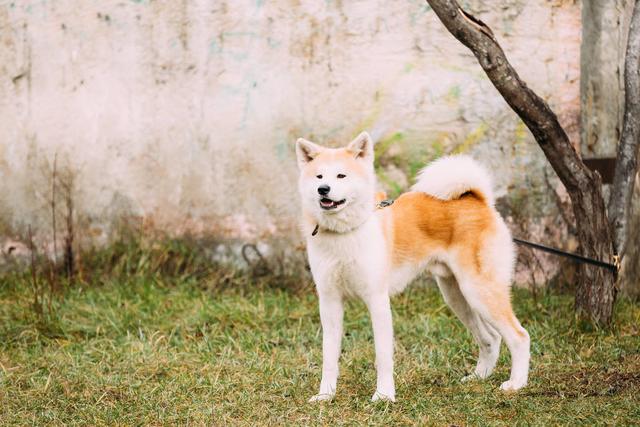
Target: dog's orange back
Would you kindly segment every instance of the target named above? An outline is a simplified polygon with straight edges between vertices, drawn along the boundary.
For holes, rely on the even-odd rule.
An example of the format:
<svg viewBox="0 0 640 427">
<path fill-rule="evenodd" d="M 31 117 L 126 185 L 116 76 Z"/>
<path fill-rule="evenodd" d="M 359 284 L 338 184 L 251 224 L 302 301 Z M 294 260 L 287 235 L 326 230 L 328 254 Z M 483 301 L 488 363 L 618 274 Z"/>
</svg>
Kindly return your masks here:
<svg viewBox="0 0 640 427">
<path fill-rule="evenodd" d="M 383 210 L 386 231 L 385 236 L 391 243 L 393 265 L 399 265 L 406 262 L 419 262 L 430 257 L 434 253 L 441 250 L 445 251 L 454 247 L 465 253 L 464 257 L 480 271 L 479 259 L 480 243 L 483 235 L 492 232 L 495 219 L 492 210 L 480 196 L 470 192 L 457 199 L 444 201 L 420 192 L 409 192 L 403 194 L 389 207 Z"/>
</svg>

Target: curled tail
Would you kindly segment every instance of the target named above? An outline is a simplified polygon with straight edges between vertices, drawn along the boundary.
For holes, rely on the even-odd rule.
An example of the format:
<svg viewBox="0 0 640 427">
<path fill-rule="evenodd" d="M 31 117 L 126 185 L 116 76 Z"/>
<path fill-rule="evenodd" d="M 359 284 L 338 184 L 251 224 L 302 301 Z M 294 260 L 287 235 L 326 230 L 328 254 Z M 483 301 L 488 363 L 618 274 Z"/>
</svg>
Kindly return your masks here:
<svg viewBox="0 0 640 427">
<path fill-rule="evenodd" d="M 472 158 L 466 155 L 453 155 L 440 158 L 428 165 L 419 172 L 416 183 L 412 186 L 412 190 L 422 192 L 442 200 L 450 200 L 458 198 L 465 193 L 470 192 L 482 199 L 488 204 L 493 205 L 494 201 L 493 189 L 491 177 L 487 170 Z"/>
</svg>

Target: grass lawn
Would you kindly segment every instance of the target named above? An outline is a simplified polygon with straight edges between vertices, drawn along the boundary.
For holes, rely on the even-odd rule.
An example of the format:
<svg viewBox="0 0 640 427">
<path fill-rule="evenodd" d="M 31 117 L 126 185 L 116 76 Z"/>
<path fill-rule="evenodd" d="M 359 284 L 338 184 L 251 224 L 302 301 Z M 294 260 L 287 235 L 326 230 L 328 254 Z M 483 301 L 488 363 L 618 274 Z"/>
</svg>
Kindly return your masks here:
<svg viewBox="0 0 640 427">
<path fill-rule="evenodd" d="M 458 380 L 473 369 L 476 350 L 469 335 L 447 308 L 435 288 L 420 282 L 392 301 L 396 338 L 396 379 L 398 403 L 370 403 L 375 384 L 373 341 L 365 306 L 355 300 L 346 306 L 345 336 L 337 398 L 331 403 L 309 404 L 306 400 L 317 391 L 320 378 L 321 334 L 316 298 L 310 286 L 292 292 L 268 285 L 252 286 L 251 279 L 235 286 L 234 278 L 226 280 L 226 286 L 191 278 L 169 278 L 156 274 L 101 280 L 97 283 L 74 286 L 58 297 L 54 318 L 39 323 L 30 306 L 32 296 L 27 279 L 11 275 L 0 278 L 0 424 L 69 425 L 275 425 L 352 425 L 356 424 L 403 425 L 477 425 L 638 424 L 640 420 L 640 306 L 624 300 L 618 304 L 614 331 L 578 331 L 573 317 L 571 296 L 544 295 L 537 305 L 527 291 L 517 291 L 514 296 L 516 311 L 532 338 L 532 365 L 529 387 L 516 394 L 504 394 L 497 389 L 507 377 L 509 360 L 504 344 L 497 371 L 487 381 L 462 384 Z"/>
</svg>

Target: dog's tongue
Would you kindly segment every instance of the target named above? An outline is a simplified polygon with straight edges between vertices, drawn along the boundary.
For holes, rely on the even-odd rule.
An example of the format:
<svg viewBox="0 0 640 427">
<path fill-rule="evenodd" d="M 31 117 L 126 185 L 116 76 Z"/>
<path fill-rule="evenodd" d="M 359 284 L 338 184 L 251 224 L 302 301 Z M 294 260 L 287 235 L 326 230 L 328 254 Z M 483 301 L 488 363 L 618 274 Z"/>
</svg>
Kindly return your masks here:
<svg viewBox="0 0 640 427">
<path fill-rule="evenodd" d="M 335 202 L 327 198 L 324 198 L 320 200 L 321 205 L 324 207 L 329 207 L 334 205 L 335 203 Z"/>
</svg>

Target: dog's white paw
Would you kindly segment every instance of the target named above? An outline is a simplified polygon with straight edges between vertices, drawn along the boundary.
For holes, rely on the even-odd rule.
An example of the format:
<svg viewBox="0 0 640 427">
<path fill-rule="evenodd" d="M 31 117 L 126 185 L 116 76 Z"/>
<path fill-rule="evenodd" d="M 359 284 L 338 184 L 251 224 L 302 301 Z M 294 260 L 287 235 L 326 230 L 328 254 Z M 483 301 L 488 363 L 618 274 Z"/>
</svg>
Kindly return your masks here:
<svg viewBox="0 0 640 427">
<path fill-rule="evenodd" d="M 335 396 L 335 394 L 325 393 L 321 393 L 311 397 L 308 401 L 308 402 L 312 402 L 331 401 Z"/>
<path fill-rule="evenodd" d="M 381 392 L 377 391 L 376 391 L 372 397 L 371 400 L 372 402 L 381 401 L 395 402 L 395 394 L 385 394 Z"/>
<path fill-rule="evenodd" d="M 526 385 L 526 382 L 525 382 L 509 380 L 504 382 L 500 385 L 500 389 L 506 392 L 514 392 L 520 389 Z"/>
</svg>

